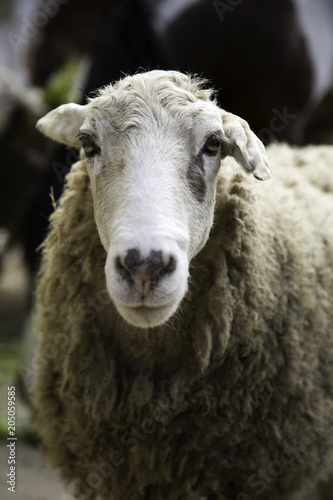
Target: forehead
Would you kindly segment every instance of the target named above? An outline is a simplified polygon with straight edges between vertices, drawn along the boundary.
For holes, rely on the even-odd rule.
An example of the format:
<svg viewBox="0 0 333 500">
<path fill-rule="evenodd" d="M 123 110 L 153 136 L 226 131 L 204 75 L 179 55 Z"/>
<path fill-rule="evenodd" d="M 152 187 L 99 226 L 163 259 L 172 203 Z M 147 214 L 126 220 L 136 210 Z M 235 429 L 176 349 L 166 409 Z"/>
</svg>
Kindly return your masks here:
<svg viewBox="0 0 333 500">
<path fill-rule="evenodd" d="M 205 128 L 218 128 L 221 124 L 220 112 L 215 104 L 209 100 L 200 98 L 190 91 L 181 87 L 170 81 L 145 83 L 140 81 L 133 82 L 129 80 L 126 84 L 106 87 L 99 96 L 91 100 L 88 107 L 88 111 L 84 126 L 95 130 L 108 128 L 117 132 L 121 132 L 133 127 L 137 129 L 145 130 L 154 127 L 181 127 L 185 130 L 190 130 L 194 127 Z"/>
</svg>

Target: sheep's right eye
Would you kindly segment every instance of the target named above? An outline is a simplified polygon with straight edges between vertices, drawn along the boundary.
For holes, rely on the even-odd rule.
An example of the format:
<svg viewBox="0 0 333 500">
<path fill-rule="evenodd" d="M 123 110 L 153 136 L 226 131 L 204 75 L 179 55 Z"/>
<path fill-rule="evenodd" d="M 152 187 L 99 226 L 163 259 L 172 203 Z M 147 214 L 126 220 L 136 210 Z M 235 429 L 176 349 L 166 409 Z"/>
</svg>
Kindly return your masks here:
<svg viewBox="0 0 333 500">
<path fill-rule="evenodd" d="M 89 139 L 82 139 L 81 141 L 81 145 L 84 150 L 87 157 L 93 157 L 99 150 L 99 149 L 93 141 Z"/>
</svg>

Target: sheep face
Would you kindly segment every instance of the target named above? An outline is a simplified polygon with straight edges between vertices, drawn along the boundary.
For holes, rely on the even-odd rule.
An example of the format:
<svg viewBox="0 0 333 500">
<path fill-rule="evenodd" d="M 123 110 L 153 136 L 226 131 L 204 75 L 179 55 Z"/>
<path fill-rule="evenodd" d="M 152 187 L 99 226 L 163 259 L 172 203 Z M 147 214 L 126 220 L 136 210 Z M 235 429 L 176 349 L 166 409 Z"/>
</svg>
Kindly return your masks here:
<svg viewBox="0 0 333 500">
<path fill-rule="evenodd" d="M 244 121 L 220 110 L 209 98 L 208 91 L 203 91 L 195 81 L 177 72 L 155 71 L 127 78 L 102 90 L 99 95 L 84 106 L 69 104 L 54 110 L 41 120 L 38 125 L 42 132 L 64 143 L 82 146 L 82 154 L 91 183 L 95 219 L 101 241 L 107 253 L 105 269 L 107 288 L 118 311 L 127 322 L 141 328 L 149 328 L 165 323 L 177 309 L 186 292 L 190 260 L 205 246 L 213 221 L 216 186 L 221 157 L 231 154 L 258 178 L 268 178 L 269 172 L 263 147 Z"/>
<path fill-rule="evenodd" d="M 114 114 L 122 105 L 119 101 L 98 120 L 91 111 L 80 131 L 83 146 L 86 150 L 86 161 L 94 199 L 95 217 L 101 240 L 108 253 L 105 270 L 108 290 L 119 311 L 125 319 L 136 326 L 149 327 L 161 324 L 175 312 L 187 289 L 189 261 L 205 245 L 212 225 L 217 174 L 220 164 L 221 118 L 218 109 L 209 103 L 192 103 L 183 109 L 181 118 L 176 119 L 172 111 L 158 106 L 154 109 L 148 100 L 142 113 L 138 108 L 135 123 L 122 130 L 116 128 L 110 129 L 110 124 L 115 122 Z M 90 147 L 101 152 L 90 157 Z M 91 137 L 97 137 L 92 146 Z M 136 106 L 133 102 L 130 110 Z"/>
</svg>

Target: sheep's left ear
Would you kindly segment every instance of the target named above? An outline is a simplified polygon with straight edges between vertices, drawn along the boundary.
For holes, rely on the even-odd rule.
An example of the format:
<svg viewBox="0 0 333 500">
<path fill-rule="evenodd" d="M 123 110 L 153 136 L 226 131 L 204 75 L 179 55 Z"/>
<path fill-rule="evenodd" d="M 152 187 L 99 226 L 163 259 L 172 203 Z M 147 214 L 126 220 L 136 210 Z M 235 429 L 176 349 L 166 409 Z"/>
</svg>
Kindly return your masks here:
<svg viewBox="0 0 333 500">
<path fill-rule="evenodd" d="M 239 164 L 249 171 L 253 173 L 254 177 L 260 180 L 268 180 L 271 176 L 271 172 L 264 145 L 260 140 L 251 130 L 247 122 L 237 116 L 223 110 L 221 111 L 223 132 L 222 143 L 222 155 L 227 156 L 233 156 Z"/>
<path fill-rule="evenodd" d="M 81 144 L 77 137 L 81 126 L 85 118 L 87 109 L 87 105 L 81 105 L 73 103 L 68 104 L 65 104 L 58 107 L 48 113 L 37 122 L 36 126 L 38 130 L 48 137 L 58 142 L 66 144 L 70 146 L 77 147 Z"/>
</svg>

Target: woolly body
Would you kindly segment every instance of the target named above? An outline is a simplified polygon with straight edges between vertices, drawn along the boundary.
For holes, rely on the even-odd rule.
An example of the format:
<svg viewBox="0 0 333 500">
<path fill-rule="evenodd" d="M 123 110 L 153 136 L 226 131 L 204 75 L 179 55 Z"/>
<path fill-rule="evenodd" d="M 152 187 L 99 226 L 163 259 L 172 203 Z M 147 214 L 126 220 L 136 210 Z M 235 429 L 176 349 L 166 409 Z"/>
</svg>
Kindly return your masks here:
<svg viewBox="0 0 333 500">
<path fill-rule="evenodd" d="M 119 314 L 106 289 L 104 268 L 107 254 L 101 243 L 94 216 L 90 181 L 84 158 L 74 165 L 67 179 L 67 187 L 51 219 L 51 230 L 46 240 L 37 293 L 37 326 L 41 336 L 40 349 L 36 361 L 38 368 L 36 405 L 38 410 L 38 423 L 44 435 L 46 456 L 67 482 L 72 482 L 75 494 L 84 499 L 117 500 L 123 498 L 165 500 L 216 498 L 220 500 L 287 499 L 327 475 L 332 466 L 333 444 L 333 229 L 332 149 L 323 147 L 292 149 L 283 144 L 268 148 L 275 179 L 261 184 L 245 173 L 232 158 L 223 159 L 218 176 L 214 221 L 207 245 L 191 260 L 188 290 L 177 311 L 164 325 L 144 330 L 128 324 Z"/>
</svg>

